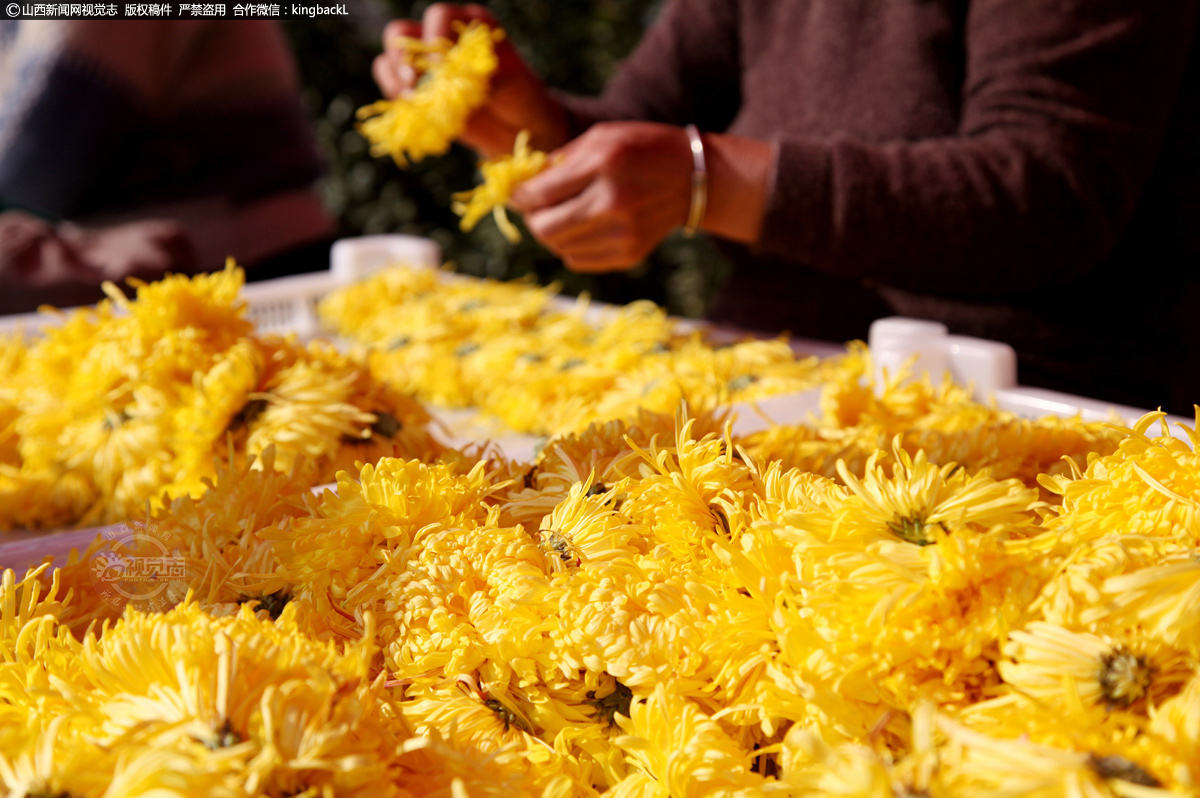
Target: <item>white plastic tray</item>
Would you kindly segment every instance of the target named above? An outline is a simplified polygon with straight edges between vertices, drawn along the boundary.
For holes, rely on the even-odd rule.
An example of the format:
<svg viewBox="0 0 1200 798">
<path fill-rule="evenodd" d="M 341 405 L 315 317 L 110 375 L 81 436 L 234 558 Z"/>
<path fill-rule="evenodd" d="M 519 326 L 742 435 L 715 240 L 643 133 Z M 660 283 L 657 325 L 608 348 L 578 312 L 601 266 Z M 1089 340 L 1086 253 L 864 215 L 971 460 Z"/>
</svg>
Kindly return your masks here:
<svg viewBox="0 0 1200 798">
<path fill-rule="evenodd" d="M 975 398 L 1024 417 L 1060 416 L 1130 424 L 1147 411 L 1042 389 L 1016 385 L 1016 357 L 1010 346 L 997 342 L 951 335 L 942 324 L 894 317 L 873 323 L 869 343 L 877 369 L 895 370 L 915 360 L 914 375 L 930 374 L 939 379 L 947 370 L 957 382 L 973 385 Z M 243 294 L 248 303 L 248 315 L 263 332 L 294 333 L 306 340 L 320 333 L 315 306 L 326 294 L 398 262 L 426 268 L 439 268 L 442 263 L 440 247 L 430 240 L 404 235 L 379 235 L 340 240 L 331 251 L 331 270 L 245 285 Z M 14 532 L 0 534 L 0 567 L 22 567 L 52 556 L 62 562 L 72 548 L 82 549 L 109 527 L 51 532 Z M 494 427 L 484 425 L 473 410 L 432 410 L 434 417 L 446 429 L 436 435 L 445 443 L 456 447 L 488 439 L 508 458 L 530 461 L 542 439 L 538 436 L 494 431 Z M 745 435 L 778 424 L 801 423 L 819 409 L 819 389 L 734 405 L 734 434 Z M 22 328 L 28 335 L 59 321 L 54 315 L 25 314 L 0 318 L 0 333 Z M 796 338 L 789 343 L 797 353 L 829 357 L 845 351 L 840 344 Z M 684 329 L 704 327 L 716 341 L 737 340 L 756 333 L 679 319 Z M 586 313 L 598 321 L 613 308 L 592 302 Z M 1173 433 L 1186 440 L 1176 425 L 1190 420 L 1169 415 Z M 564 297 L 553 301 L 561 308 L 574 307 L 574 300 Z M 445 279 L 476 279 L 447 273 Z"/>
<path fill-rule="evenodd" d="M 946 371 L 957 383 L 972 386 L 974 398 L 982 402 L 995 401 L 997 407 L 1022 417 L 1035 418 L 1047 416 L 1072 417 L 1078 415 L 1088 421 L 1112 421 L 1129 426 L 1148 411 L 1045 389 L 1017 385 L 1017 355 L 1009 345 L 994 341 L 951 335 L 941 323 L 898 317 L 891 317 L 873 322 L 868 340 L 877 374 L 885 370 L 893 371 L 911 362 L 916 376 L 927 374 L 939 379 Z M 1192 420 L 1170 414 L 1167 418 L 1174 436 L 1189 440 L 1177 424 L 1191 424 Z"/>
</svg>

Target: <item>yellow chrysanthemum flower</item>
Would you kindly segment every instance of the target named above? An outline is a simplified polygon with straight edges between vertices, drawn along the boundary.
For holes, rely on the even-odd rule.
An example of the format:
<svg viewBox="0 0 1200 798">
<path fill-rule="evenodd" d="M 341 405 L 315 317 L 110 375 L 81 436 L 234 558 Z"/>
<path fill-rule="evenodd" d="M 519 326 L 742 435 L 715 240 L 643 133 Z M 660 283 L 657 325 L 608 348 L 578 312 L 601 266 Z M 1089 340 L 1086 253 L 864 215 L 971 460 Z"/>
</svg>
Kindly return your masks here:
<svg viewBox="0 0 1200 798">
<path fill-rule="evenodd" d="M 1158 772 L 1130 750 L 1122 753 L 1088 750 L 1086 740 L 1080 745 L 1059 746 L 1043 744 L 1025 738 L 1001 738 L 974 731 L 942 718 L 938 725 L 949 739 L 947 754 L 956 762 L 947 780 L 948 793 L 1051 798 L 1074 796 L 1164 798 L 1178 793 L 1164 788 L 1164 779 L 1168 774 Z"/>
<path fill-rule="evenodd" d="M 392 100 L 380 100 L 358 110 L 359 130 L 370 144 L 373 156 L 390 155 L 401 167 L 410 161 L 422 161 L 427 155 L 444 155 L 452 142 L 460 137 L 472 112 L 486 101 L 490 79 L 498 64 L 493 44 L 504 34 L 476 21 L 459 28 L 457 42 L 442 40 L 429 44 L 406 37 L 403 44 L 411 65 L 422 73 L 422 79 L 410 93 Z"/>
<path fill-rule="evenodd" d="M 1142 640 L 1132 641 L 1132 645 L 1085 632 L 1072 631 L 1044 622 L 1033 622 L 1024 629 L 1013 631 L 1005 650 L 1011 660 L 998 663 L 999 672 L 1006 682 L 1025 695 L 1050 706 L 1064 706 L 1077 699 L 1084 707 L 1102 712 L 1115 708 L 1124 709 L 1143 707 L 1175 692 L 1191 672 L 1191 667 L 1174 652 L 1161 650 Z"/>
<path fill-rule="evenodd" d="M 520 233 L 506 215 L 505 207 L 518 185 L 543 171 L 548 163 L 546 153 L 530 149 L 528 145 L 529 133 L 523 130 L 516 137 L 513 153 L 485 161 L 479 167 L 483 180 L 482 184 L 471 190 L 456 193 L 452 197 L 452 209 L 462 217 L 460 226 L 463 231 L 470 231 L 489 211 L 493 215 L 497 225 L 506 238 L 513 243 L 519 243 Z"/>
<path fill-rule="evenodd" d="M 1164 429 L 1161 435 L 1152 438 L 1148 433 L 1166 414 L 1159 412 L 1145 415 L 1131 428 L 1115 453 L 1091 460 L 1082 472 L 1074 475 L 1040 478 L 1044 487 L 1062 496 L 1063 505 L 1058 518 L 1046 525 L 1052 530 L 1069 530 L 1071 542 L 1079 543 L 1117 534 L 1136 534 L 1175 538 L 1186 546 L 1196 543 L 1195 529 L 1200 520 L 1200 475 L 1200 453 L 1196 452 L 1197 434 L 1192 428 L 1186 430 L 1192 439 L 1190 444 L 1171 435 Z"/>
<path fill-rule="evenodd" d="M 936 528 L 947 534 L 962 528 L 984 529 L 1002 524 L 1017 529 L 1031 525 L 1035 519 L 1031 511 L 1037 506 L 1037 495 L 1017 480 L 997 481 L 986 474 L 969 475 L 954 463 L 939 467 L 929 463 L 923 451 L 911 458 L 897 439 L 893 444 L 894 466 L 892 478 L 887 477 L 875 454 L 868 460 L 865 479 L 859 480 L 840 462 L 837 467 L 839 475 L 852 494 L 841 510 L 836 512 L 831 534 L 838 538 L 857 536 L 884 540 L 897 539 L 923 546 L 935 542 Z"/>
</svg>

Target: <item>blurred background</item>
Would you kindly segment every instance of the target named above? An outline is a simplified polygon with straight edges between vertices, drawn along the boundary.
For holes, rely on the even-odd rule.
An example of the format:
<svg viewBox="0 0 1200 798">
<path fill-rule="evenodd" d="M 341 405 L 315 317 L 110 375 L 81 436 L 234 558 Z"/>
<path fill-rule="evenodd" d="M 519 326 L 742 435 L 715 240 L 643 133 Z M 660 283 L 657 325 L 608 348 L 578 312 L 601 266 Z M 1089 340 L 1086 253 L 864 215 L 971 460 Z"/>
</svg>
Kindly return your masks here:
<svg viewBox="0 0 1200 798">
<path fill-rule="evenodd" d="M 381 50 L 382 26 L 392 18 L 419 18 L 431 3 L 400 0 L 354 0 L 347 5 L 350 17 L 284 22 L 300 67 L 306 108 L 311 115 L 328 169 L 320 184 L 321 197 L 345 236 L 399 232 L 435 239 L 461 272 L 506 280 L 532 274 L 543 285 L 557 280 L 566 294 L 590 293 L 594 299 L 621 304 L 639 298 L 654 300 L 676 315 L 700 317 L 729 267 L 708 241 L 672 236 L 640 267 L 626 274 L 595 276 L 573 274 L 525 232 L 521 244 L 511 245 L 488 218 L 469 233 L 462 233 L 450 208 L 450 194 L 478 183 L 475 158 L 469 150 L 457 147 L 445 157 L 427 159 L 402 171 L 390 159 L 370 157 L 365 140 L 355 131 L 354 110 L 381 97 L 371 77 L 371 61 Z M 582 95 L 597 95 L 620 61 L 632 50 L 661 5 L 661 0 L 493 0 L 481 3 L 492 10 L 526 60 L 552 87 Z"/>
</svg>

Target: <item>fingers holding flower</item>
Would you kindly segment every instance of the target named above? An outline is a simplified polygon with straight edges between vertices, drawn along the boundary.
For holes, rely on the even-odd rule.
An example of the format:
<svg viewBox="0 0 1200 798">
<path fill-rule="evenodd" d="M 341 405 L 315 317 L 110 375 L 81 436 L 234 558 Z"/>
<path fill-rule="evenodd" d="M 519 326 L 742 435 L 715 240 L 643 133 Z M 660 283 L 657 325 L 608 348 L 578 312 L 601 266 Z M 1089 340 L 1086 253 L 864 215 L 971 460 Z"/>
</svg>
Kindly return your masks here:
<svg viewBox="0 0 1200 798">
<path fill-rule="evenodd" d="M 460 6 L 448 3 L 434 3 L 420 20 L 398 20 L 387 24 L 384 33 L 384 51 L 372 64 L 373 75 L 385 97 L 395 99 L 410 96 L 423 77 L 422 55 L 443 54 L 473 25 L 494 32 L 494 66 L 491 70 L 485 100 L 472 109 L 457 139 L 483 156 L 492 158 L 512 151 L 517 134 L 522 130 L 529 130 L 534 147 L 541 150 L 553 149 L 567 140 L 566 112 L 524 61 L 503 32 L 495 16 L 482 5 Z"/>
<path fill-rule="evenodd" d="M 594 272 L 621 270 L 638 265 L 672 230 L 685 222 L 690 202 L 691 157 L 688 137 L 682 129 L 654 123 L 624 122 L 599 124 L 551 156 L 551 168 L 521 185 L 513 195 L 512 207 L 525 213 L 528 229 L 573 269 Z"/>
</svg>

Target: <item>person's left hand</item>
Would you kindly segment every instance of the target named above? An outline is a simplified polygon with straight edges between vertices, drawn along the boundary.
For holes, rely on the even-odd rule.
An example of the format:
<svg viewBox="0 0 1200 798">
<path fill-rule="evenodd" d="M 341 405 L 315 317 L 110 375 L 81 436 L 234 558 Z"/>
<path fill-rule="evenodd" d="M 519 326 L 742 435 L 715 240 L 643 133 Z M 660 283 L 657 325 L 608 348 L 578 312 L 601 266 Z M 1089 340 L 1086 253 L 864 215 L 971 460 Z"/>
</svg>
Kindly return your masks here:
<svg viewBox="0 0 1200 798">
<path fill-rule="evenodd" d="M 60 235 L 72 248 L 81 262 L 100 278 L 119 283 L 131 277 L 147 280 L 160 279 L 166 272 L 191 273 L 196 270 L 194 246 L 186 230 L 173 220 L 147 219 L 107 227 L 83 228 L 67 223 L 60 227 Z"/>
<path fill-rule="evenodd" d="M 599 123 L 552 155 L 549 168 L 516 188 L 510 206 L 525 214 L 526 227 L 547 247 L 562 258 L 570 269 L 583 272 L 605 272 L 631 268 L 641 262 L 673 229 L 686 223 L 690 206 L 692 161 L 689 138 L 683 129 L 662 124 L 639 122 Z"/>
<path fill-rule="evenodd" d="M 56 226 L 18 210 L 0 213 L 0 313 L 29 312 L 44 304 L 66 307 L 92 303 L 104 297 L 100 287 L 107 279 L 120 284 L 130 277 L 152 280 L 161 278 L 165 271 L 193 273 L 196 266 L 192 240 L 182 226 L 169 220 L 146 220 L 106 227 L 83 228 L 68 222 Z"/>
</svg>

